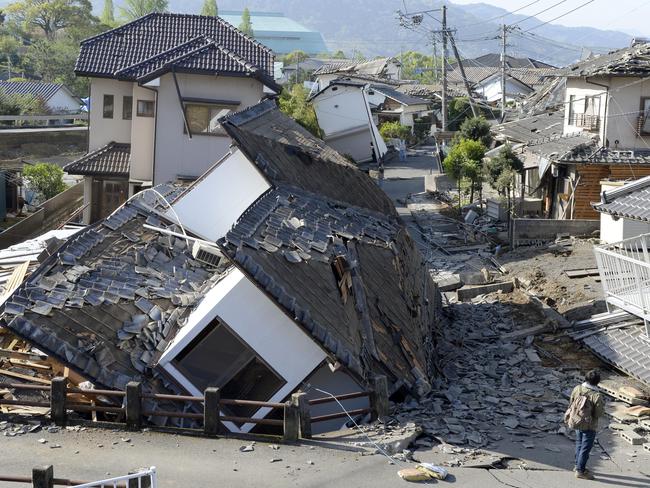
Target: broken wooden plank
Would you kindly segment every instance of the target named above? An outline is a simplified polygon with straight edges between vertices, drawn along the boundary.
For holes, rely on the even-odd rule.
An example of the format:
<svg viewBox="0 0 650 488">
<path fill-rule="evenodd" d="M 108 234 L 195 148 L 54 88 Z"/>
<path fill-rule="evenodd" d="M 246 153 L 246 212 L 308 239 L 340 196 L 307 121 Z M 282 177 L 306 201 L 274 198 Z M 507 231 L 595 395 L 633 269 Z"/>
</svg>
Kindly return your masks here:
<svg viewBox="0 0 650 488">
<path fill-rule="evenodd" d="M 44 364 L 40 364 L 22 359 L 11 358 L 9 361 L 12 364 L 19 366 L 42 370 L 51 370 L 51 366 Z"/>
<path fill-rule="evenodd" d="M 578 278 L 594 276 L 598 276 L 599 272 L 598 268 L 586 268 L 582 269 L 577 269 L 565 270 L 565 274 L 570 278 L 575 279 L 573 278 Z"/>
<path fill-rule="evenodd" d="M 519 330 L 505 334 L 501 335 L 500 338 L 506 341 L 519 339 L 524 337 L 533 336 L 551 330 L 551 326 L 548 324 L 543 324 L 535 326 L 528 328 Z"/>
<path fill-rule="evenodd" d="M 39 361 L 48 360 L 46 355 L 39 354 L 32 352 L 15 351 L 8 349 L 0 349 L 0 357 L 26 360 L 33 361 Z"/>
<path fill-rule="evenodd" d="M 507 282 L 491 283 L 491 284 L 469 287 L 465 287 L 457 290 L 457 296 L 460 301 L 468 301 L 480 295 L 492 293 L 499 291 L 506 293 L 511 293 L 514 289 L 514 284 L 511 280 Z"/>
<path fill-rule="evenodd" d="M 16 378 L 21 379 L 32 382 L 43 384 L 50 385 L 51 381 L 46 379 L 43 379 L 38 377 L 34 377 L 24 374 L 6 370 L 4 369 L 0 369 L 0 375 L 2 375 Z"/>
<path fill-rule="evenodd" d="M 8 282 L 6 284 L 4 293 L 0 300 L 4 301 L 9 296 L 21 285 L 25 277 L 27 270 L 29 266 L 29 261 L 26 261 L 16 267 L 10 277 Z"/>
</svg>

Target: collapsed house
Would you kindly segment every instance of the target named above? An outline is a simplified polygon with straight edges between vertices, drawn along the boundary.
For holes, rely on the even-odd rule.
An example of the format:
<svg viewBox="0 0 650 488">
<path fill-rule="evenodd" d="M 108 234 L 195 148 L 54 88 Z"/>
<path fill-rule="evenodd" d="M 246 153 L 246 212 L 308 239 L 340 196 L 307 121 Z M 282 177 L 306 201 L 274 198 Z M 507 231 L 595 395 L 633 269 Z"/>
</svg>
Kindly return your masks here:
<svg viewBox="0 0 650 488">
<path fill-rule="evenodd" d="M 278 110 L 271 99 L 220 120 L 235 144 L 227 155 L 189 187 L 165 184 L 136 195 L 106 219 L 79 232 L 43 263 L 9 299 L 2 310 L 2 324 L 100 387 L 122 389 L 130 381 L 140 381 L 147 392 L 201 394 L 208 385 L 221 388 L 221 397 L 275 402 L 286 400 L 295 390 L 305 391 L 309 397 L 323 396 L 317 389 L 340 395 L 368 388 L 377 374 L 387 377 L 394 398 L 426 392 L 435 369 L 435 341 L 440 302 L 438 291 L 423 265 L 422 259 L 390 200 L 368 176 Z M 270 414 L 268 408 L 228 406 L 230 415 L 260 418 Z M 232 432 L 256 431 L 252 424 L 222 423 Z M 364 408 L 367 398 L 345 401 L 346 408 Z M 337 407 L 320 404 L 317 414 L 332 413 Z M 336 421 L 319 424 L 320 429 L 338 428 Z M 152 399 L 145 399 L 144 410 L 156 409 Z M 159 424 L 173 423 L 167 417 L 150 419 Z"/>
</svg>

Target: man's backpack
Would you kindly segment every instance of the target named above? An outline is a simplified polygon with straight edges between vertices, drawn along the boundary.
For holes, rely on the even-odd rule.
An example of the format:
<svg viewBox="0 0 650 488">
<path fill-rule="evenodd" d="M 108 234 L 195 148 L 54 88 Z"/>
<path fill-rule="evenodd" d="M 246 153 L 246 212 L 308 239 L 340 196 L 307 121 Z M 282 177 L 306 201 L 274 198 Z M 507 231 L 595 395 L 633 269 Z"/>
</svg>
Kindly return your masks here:
<svg viewBox="0 0 650 488">
<path fill-rule="evenodd" d="M 594 405 L 587 395 L 577 395 L 565 413 L 564 418 L 565 424 L 571 429 L 580 430 L 584 430 L 592 424 Z"/>
</svg>

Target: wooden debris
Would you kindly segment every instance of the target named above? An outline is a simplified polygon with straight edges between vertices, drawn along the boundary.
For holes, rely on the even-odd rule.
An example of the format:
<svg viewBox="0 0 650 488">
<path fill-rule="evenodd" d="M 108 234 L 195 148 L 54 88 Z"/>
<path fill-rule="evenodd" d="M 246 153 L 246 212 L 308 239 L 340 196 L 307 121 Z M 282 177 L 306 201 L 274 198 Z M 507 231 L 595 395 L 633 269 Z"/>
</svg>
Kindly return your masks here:
<svg viewBox="0 0 650 488">
<path fill-rule="evenodd" d="M 45 379 L 20 373 L 18 373 L 4 369 L 0 369 L 0 375 L 2 375 L 20 379 L 31 382 L 49 385 L 52 382 L 48 379 Z"/>
<path fill-rule="evenodd" d="M 600 274 L 598 268 L 586 268 L 584 269 L 579 269 L 565 270 L 565 274 L 570 278 L 573 279 L 586 277 L 597 276 Z"/>
<path fill-rule="evenodd" d="M 648 407 L 643 406 L 639 405 L 634 405 L 626 409 L 626 413 L 635 417 L 648 416 L 650 415 L 650 408 Z"/>
</svg>

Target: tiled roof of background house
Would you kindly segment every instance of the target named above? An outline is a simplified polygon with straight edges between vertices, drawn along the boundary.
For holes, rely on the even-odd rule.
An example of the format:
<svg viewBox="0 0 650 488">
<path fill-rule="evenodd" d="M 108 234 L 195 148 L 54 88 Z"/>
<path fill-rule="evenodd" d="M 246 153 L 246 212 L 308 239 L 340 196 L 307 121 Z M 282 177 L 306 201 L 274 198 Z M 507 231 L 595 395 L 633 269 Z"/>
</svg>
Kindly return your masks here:
<svg viewBox="0 0 650 488">
<path fill-rule="evenodd" d="M 502 61 L 501 54 L 497 53 L 489 53 L 476 58 L 463 60 L 463 66 L 467 68 L 470 67 L 495 67 L 500 69 L 502 65 Z M 527 57 L 523 58 L 519 58 L 508 55 L 506 55 L 506 66 L 509 68 L 549 68 L 554 69 L 555 67 L 547 63 Z M 452 69 L 456 69 L 456 65 L 451 65 Z"/>
<path fill-rule="evenodd" d="M 315 70 L 313 74 L 315 75 L 339 73 L 343 74 L 353 74 L 375 76 L 382 78 L 382 75 L 385 75 L 388 64 L 392 61 L 398 62 L 391 58 L 382 58 L 363 62 L 358 62 L 347 60 L 334 61 L 324 65 Z"/>
<path fill-rule="evenodd" d="M 336 201 L 292 187 L 281 185 L 261 198 L 245 212 L 220 244 L 228 255 L 233 259 L 309 333 L 340 362 L 366 380 L 384 370 L 390 373 L 392 383 L 401 380 L 413 387 L 419 377 L 414 368 L 427 376 L 431 374 L 434 361 L 434 347 L 430 332 L 437 320 L 437 292 L 408 233 L 398 219 Z M 336 257 L 343 258 L 341 266 L 350 273 L 350 282 L 339 282 L 332 268 Z"/>
<path fill-rule="evenodd" d="M 370 88 L 396 101 L 401 104 L 406 106 L 417 105 L 427 105 L 430 103 L 428 100 L 418 97 L 406 94 L 390 86 L 373 84 Z"/>
<path fill-rule="evenodd" d="M 576 151 L 563 157 L 560 162 L 574 163 L 603 164 L 610 165 L 614 164 L 631 165 L 650 165 L 650 151 L 644 151 L 636 150 L 632 151 L 622 150 L 618 150 L 602 147 L 598 147 L 596 150 Z"/>
<path fill-rule="evenodd" d="M 632 46 L 589 58 L 562 69 L 558 75 L 570 77 L 579 77 L 612 74 L 626 76 L 633 76 L 638 75 L 647 76 L 650 72 L 650 43 L 643 43 Z"/>
<path fill-rule="evenodd" d="M 100 175 L 109 176 L 128 177 L 130 169 L 130 160 L 131 144 L 123 143 L 110 142 L 109 144 L 87 154 L 80 158 L 68 164 L 63 168 L 68 174 L 79 175 Z"/>
<path fill-rule="evenodd" d="M 532 87 L 540 85 L 544 83 L 546 78 L 550 76 L 555 76 L 558 70 L 554 68 L 511 68 L 506 71 L 508 76 Z M 484 81 L 493 76 L 500 74 L 500 68 L 475 66 L 465 67 L 465 74 L 468 81 L 471 85 L 475 85 Z M 449 72 L 448 83 L 457 84 L 463 84 L 463 79 L 459 68 Z"/>
<path fill-rule="evenodd" d="M 242 150 L 259 168 L 273 184 L 288 184 L 343 202 L 392 215 L 396 212 L 391 200 L 369 177 L 360 171 L 356 166 L 279 110 L 276 103 L 270 99 L 240 112 L 229 115 L 222 120 L 222 126 Z"/>
<path fill-rule="evenodd" d="M 31 81 L 0 81 L 0 92 L 9 95 L 19 94 L 20 95 L 31 95 L 40 98 L 45 101 L 49 100 L 52 96 L 64 86 L 59 83 L 54 83 Z"/>
<path fill-rule="evenodd" d="M 192 67 L 215 72 L 241 72 L 242 63 L 258 68 L 268 76 L 273 77 L 273 52 L 260 43 L 247 36 L 218 17 L 183 14 L 153 13 L 119 27 L 83 41 L 74 71 L 80 76 L 115 77 L 117 72 L 154 58 L 158 60 L 151 65 L 155 65 L 159 60 L 157 56 L 184 45 L 200 36 L 217 46 L 212 55 L 201 57 L 200 61 L 193 57 Z M 236 61 L 227 53 L 232 53 L 242 60 Z"/>
<path fill-rule="evenodd" d="M 517 119 L 513 121 L 495 125 L 491 127 L 492 133 L 498 138 L 506 139 L 508 142 L 525 143 L 531 142 L 545 138 L 554 138 L 562 135 L 564 127 L 564 110 Z"/>
<path fill-rule="evenodd" d="M 224 260 L 215 269 L 193 259 L 184 239 L 167 236 L 142 228 L 145 223 L 173 230 L 181 230 L 160 216 L 164 209 L 154 192 L 142 192 L 101 223 L 87 227 L 69 239 L 58 251 L 48 258 L 8 300 L 2 309 L 2 325 L 79 373 L 100 388 L 124 389 L 128 381 L 141 381 L 146 392 L 179 393 L 178 389 L 152 371 L 161 353 L 206 292 L 218 282 L 231 265 Z M 172 201 L 182 188 L 161 184 L 155 190 Z M 154 410 L 153 400 L 145 399 L 145 410 Z M 159 416 L 154 421 L 166 421 Z"/>
<path fill-rule="evenodd" d="M 593 204 L 594 209 L 601 212 L 609 214 L 615 217 L 619 217 L 649 222 L 650 220 L 650 175 L 631 182 L 627 183 L 620 187 L 610 190 L 601 192 L 601 202 Z"/>
</svg>

